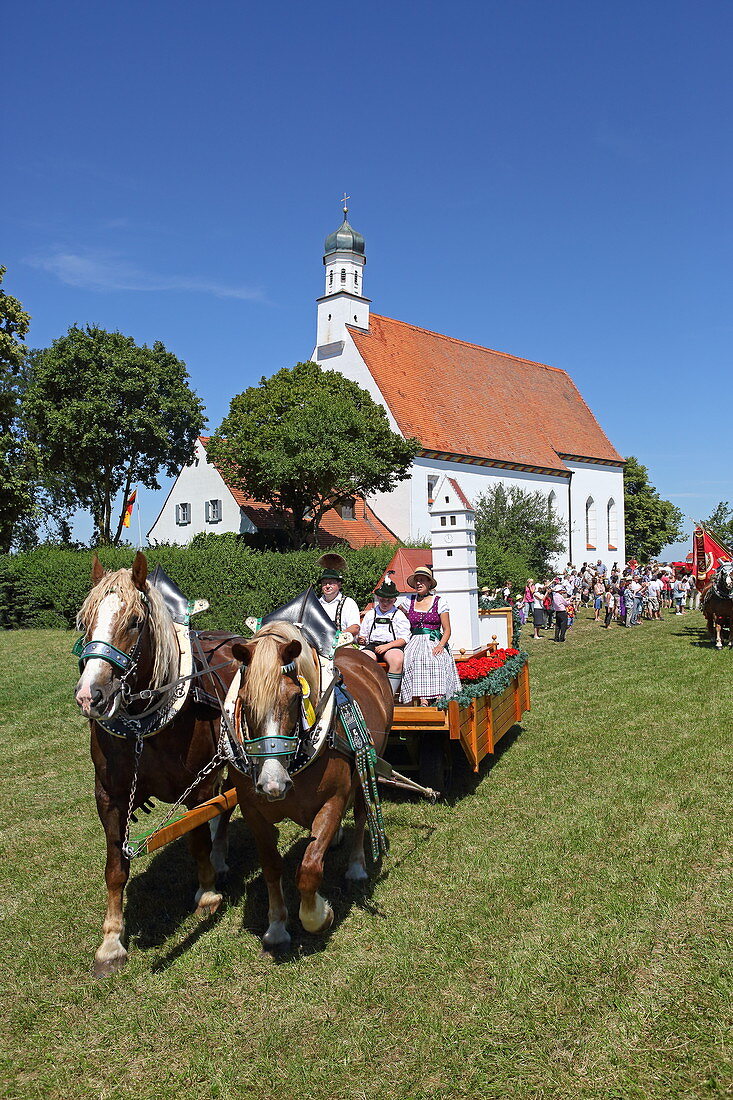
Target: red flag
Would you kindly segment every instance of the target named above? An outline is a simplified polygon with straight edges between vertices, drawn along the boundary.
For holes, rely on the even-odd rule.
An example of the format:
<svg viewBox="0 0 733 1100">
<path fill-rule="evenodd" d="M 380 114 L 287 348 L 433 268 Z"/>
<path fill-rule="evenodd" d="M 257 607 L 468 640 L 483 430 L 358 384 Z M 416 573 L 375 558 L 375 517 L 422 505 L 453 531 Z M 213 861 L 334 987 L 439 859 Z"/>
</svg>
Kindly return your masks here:
<svg viewBox="0 0 733 1100">
<path fill-rule="evenodd" d="M 716 540 L 701 524 L 695 527 L 693 538 L 692 566 L 697 588 L 701 591 L 710 580 L 720 564 L 733 560 L 731 553 Z"/>
<path fill-rule="evenodd" d="M 136 490 L 133 491 L 127 500 L 123 521 L 123 525 L 125 528 L 129 528 L 136 498 Z"/>
</svg>

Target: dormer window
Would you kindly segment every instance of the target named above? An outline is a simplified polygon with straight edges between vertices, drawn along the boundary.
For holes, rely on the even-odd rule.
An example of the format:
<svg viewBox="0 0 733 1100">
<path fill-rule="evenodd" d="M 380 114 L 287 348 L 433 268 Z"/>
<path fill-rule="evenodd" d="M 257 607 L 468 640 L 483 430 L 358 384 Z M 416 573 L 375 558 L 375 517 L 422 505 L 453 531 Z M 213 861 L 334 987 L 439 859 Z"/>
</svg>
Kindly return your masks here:
<svg viewBox="0 0 733 1100">
<path fill-rule="evenodd" d="M 355 498 L 349 498 L 341 503 L 339 510 L 342 519 L 347 520 L 355 520 Z"/>
</svg>

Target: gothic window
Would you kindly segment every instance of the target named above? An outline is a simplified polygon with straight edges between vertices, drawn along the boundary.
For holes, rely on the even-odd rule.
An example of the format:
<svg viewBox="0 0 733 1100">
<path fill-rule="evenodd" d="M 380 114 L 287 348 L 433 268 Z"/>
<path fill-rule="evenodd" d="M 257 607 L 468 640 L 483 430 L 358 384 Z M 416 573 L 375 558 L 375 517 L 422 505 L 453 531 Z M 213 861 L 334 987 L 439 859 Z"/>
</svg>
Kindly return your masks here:
<svg viewBox="0 0 733 1100">
<path fill-rule="evenodd" d="M 589 497 L 586 502 L 585 509 L 586 545 L 586 549 L 595 550 L 597 543 L 597 532 L 596 509 L 595 503 L 592 497 Z"/>
<path fill-rule="evenodd" d="M 615 501 L 611 498 L 608 502 L 607 509 L 608 548 L 614 551 L 618 549 L 618 524 L 617 509 Z"/>
<path fill-rule="evenodd" d="M 548 499 L 548 512 L 550 516 L 557 506 L 557 497 L 554 490 L 549 493 Z"/>
<path fill-rule="evenodd" d="M 427 500 L 429 505 L 433 503 L 434 499 L 434 491 L 438 481 L 438 477 L 434 476 L 428 475 L 427 480 Z"/>
</svg>

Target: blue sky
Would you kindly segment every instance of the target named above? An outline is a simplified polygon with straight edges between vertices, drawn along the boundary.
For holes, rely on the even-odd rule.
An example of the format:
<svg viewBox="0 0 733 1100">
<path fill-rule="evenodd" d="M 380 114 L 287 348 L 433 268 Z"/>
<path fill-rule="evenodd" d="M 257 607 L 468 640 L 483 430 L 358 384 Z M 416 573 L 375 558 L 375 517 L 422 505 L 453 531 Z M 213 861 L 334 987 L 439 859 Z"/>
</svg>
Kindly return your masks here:
<svg viewBox="0 0 733 1100">
<path fill-rule="evenodd" d="M 315 336 L 315 298 L 323 291 L 322 240 L 340 221 L 339 196 L 348 190 L 351 222 L 366 238 L 365 290 L 376 312 L 568 370 L 618 450 L 647 464 L 653 484 L 691 518 L 707 516 L 719 500 L 732 500 L 733 439 L 728 414 L 731 379 L 731 54 L 733 10 L 729 2 L 571 3 L 566 2 L 301 4 L 130 2 L 123 6 L 28 1 L 6 21 L 4 163 L 0 262 L 8 267 L 4 285 L 33 314 L 29 345 L 44 347 L 74 323 L 93 322 L 149 343 L 158 339 L 187 363 L 193 386 L 206 402 L 211 430 L 218 426 L 234 393 L 311 354 Z M 143 529 L 153 523 L 164 494 L 141 493 Z"/>
</svg>

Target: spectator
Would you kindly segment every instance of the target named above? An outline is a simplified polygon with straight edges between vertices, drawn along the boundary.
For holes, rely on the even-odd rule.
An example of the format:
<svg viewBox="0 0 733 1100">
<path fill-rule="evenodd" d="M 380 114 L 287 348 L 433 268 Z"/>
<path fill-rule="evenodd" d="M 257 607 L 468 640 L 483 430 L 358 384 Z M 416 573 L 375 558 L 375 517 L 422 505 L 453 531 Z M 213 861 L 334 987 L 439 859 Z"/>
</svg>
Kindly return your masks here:
<svg viewBox="0 0 733 1100">
<path fill-rule="evenodd" d="M 557 642 L 564 642 L 568 623 L 568 616 L 567 607 L 569 600 L 565 589 L 562 583 L 556 583 L 553 588 L 552 593 L 552 600 L 553 610 L 555 614 L 555 631 L 554 640 Z"/>
</svg>

